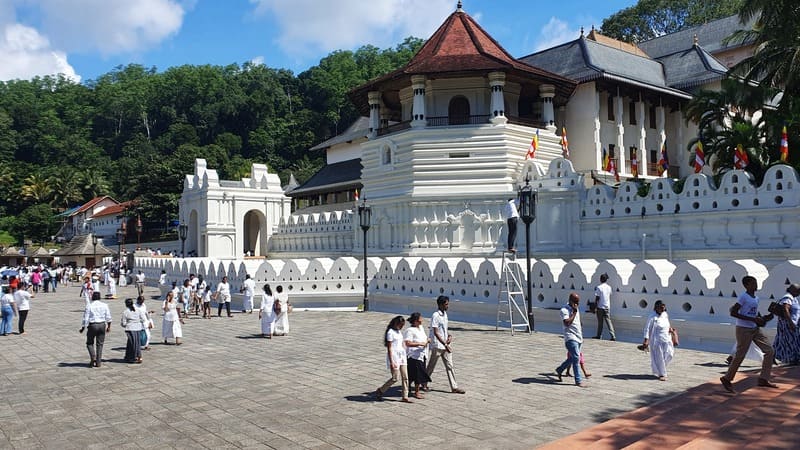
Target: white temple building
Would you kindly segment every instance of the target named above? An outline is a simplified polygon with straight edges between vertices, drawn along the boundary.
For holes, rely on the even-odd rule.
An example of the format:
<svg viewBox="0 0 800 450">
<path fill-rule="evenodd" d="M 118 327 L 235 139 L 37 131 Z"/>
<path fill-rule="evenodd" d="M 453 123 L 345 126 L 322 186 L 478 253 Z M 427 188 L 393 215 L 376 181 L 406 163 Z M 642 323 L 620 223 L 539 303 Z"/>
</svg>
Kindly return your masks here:
<svg viewBox="0 0 800 450">
<path fill-rule="evenodd" d="M 758 186 L 744 170 L 725 173 L 718 187 L 707 174 L 689 174 L 687 144 L 697 131 L 685 122 L 683 110 L 697 88 L 714 88 L 728 69 L 693 38 L 653 59 L 641 49 L 602 36 L 595 31 L 562 45 L 515 60 L 464 11 L 458 6 L 407 65 L 353 90 L 349 95 L 365 116 L 341 135 L 315 146 L 314 151 L 326 150 L 329 166 L 285 195 L 277 176 L 262 165 L 253 165 L 251 178 L 225 182 L 202 160 L 196 160 L 194 173 L 187 175 L 180 204 L 180 219 L 189 226 L 186 252 L 197 252 L 195 259 L 136 258 L 152 280 L 164 269 L 172 280 L 191 272 L 203 274 L 212 284 L 227 275 L 235 287 L 249 273 L 259 282 L 283 282 L 298 305 L 361 304 L 364 263 L 367 267 L 371 309 L 401 312 L 432 309 L 432 299 L 441 294 L 451 296 L 451 318 L 494 324 L 502 276 L 501 257 L 507 233 L 502 207 L 528 181 L 537 192 L 536 219 L 531 226 L 532 300 L 539 327 L 558 329 L 556 310 L 573 290 L 589 299 L 601 274 L 607 273 L 614 288 L 612 315 L 622 335 L 637 336 L 656 299 L 664 300 L 687 345 L 720 349 L 734 341 L 728 308 L 742 290 L 740 278 L 748 273 L 758 278 L 763 298 L 780 297 L 789 283 L 800 280 L 800 179 L 792 166 L 773 165 Z M 365 243 L 354 201 L 356 188 L 372 208 L 372 221 Z M 653 167 L 666 147 L 673 177 L 687 177 L 679 183 Z M 621 177 L 619 184 L 604 170 L 603 150 L 614 159 Z M 570 155 L 565 159 L 561 144 L 563 128 L 568 132 Z M 533 158 L 526 158 L 534 135 L 540 142 Z M 639 195 L 641 180 L 652 183 L 645 196 Z M 525 250 L 524 225 L 516 246 Z M 639 172 L 635 178 L 629 161 L 638 160 Z"/>
</svg>

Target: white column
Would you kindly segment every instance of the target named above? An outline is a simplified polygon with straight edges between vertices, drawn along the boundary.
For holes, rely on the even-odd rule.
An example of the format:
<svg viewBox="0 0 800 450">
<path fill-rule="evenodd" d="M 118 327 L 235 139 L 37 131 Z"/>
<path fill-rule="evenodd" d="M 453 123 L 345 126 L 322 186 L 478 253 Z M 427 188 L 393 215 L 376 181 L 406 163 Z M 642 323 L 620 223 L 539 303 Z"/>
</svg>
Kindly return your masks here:
<svg viewBox="0 0 800 450">
<path fill-rule="evenodd" d="M 627 149 L 625 148 L 624 141 L 624 135 L 625 131 L 624 126 L 624 98 L 617 93 L 615 104 L 616 108 L 615 115 L 615 122 L 617 134 L 616 144 L 617 146 L 617 153 L 619 156 L 619 160 L 620 170 L 625 167 L 624 163 Z"/>
<path fill-rule="evenodd" d="M 594 99 L 594 117 L 593 121 L 594 131 L 593 135 L 595 152 L 595 163 L 594 167 L 597 169 L 604 169 L 602 166 L 602 145 L 600 133 L 601 123 L 600 116 L 601 118 L 600 101 L 600 92 L 596 89 Z"/>
<path fill-rule="evenodd" d="M 381 93 L 377 91 L 370 91 L 368 94 L 368 98 L 370 114 L 369 119 L 369 125 L 370 137 L 373 138 L 377 136 L 377 131 L 380 127 L 380 115 Z"/>
<path fill-rule="evenodd" d="M 555 115 L 553 101 L 555 94 L 555 85 L 544 84 L 539 86 L 539 94 L 542 101 L 542 111 L 543 121 L 546 123 L 547 127 L 555 127 Z"/>
<path fill-rule="evenodd" d="M 415 75 L 411 77 L 413 93 L 413 105 L 411 127 L 422 127 L 426 126 L 425 97 L 425 88 L 426 80 L 425 76 L 419 75 Z"/>
<path fill-rule="evenodd" d="M 665 108 L 662 106 L 658 106 L 655 108 L 656 114 L 656 125 L 658 136 L 658 146 L 657 151 L 660 151 L 666 140 L 665 123 Z M 646 151 L 643 160 L 643 164 L 646 166 L 647 161 L 648 163 Z"/>
<path fill-rule="evenodd" d="M 490 100 L 490 119 L 493 124 L 505 124 L 507 120 L 504 109 L 504 95 L 505 73 L 501 72 L 490 72 L 488 75 L 491 95 Z"/>
<path fill-rule="evenodd" d="M 646 152 L 646 133 L 647 125 L 645 122 L 645 103 L 641 98 L 636 103 L 637 122 L 638 128 L 638 142 L 637 147 L 642 153 Z"/>
</svg>

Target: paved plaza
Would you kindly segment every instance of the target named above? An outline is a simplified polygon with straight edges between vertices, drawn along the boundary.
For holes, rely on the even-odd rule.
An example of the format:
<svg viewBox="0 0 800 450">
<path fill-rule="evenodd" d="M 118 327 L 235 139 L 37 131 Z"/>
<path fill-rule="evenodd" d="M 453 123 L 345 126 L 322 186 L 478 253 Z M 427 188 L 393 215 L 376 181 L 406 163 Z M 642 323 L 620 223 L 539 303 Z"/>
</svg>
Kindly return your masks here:
<svg viewBox="0 0 800 450">
<path fill-rule="evenodd" d="M 295 310 L 290 317 L 291 335 L 262 340 L 257 315 L 235 313 L 233 318 L 189 318 L 184 326 L 183 346 L 163 345 L 160 336 L 161 316 L 157 317 L 152 349 L 145 352 L 143 365 L 122 363 L 126 337 L 119 325 L 124 296 L 135 296 L 134 287 L 120 288 L 120 299 L 109 301 L 115 322 L 106 340 L 103 368 L 89 368 L 84 335 L 78 333 L 84 305 L 77 286 L 60 288 L 57 294 L 40 294 L 33 300 L 25 335 L 1 336 L 0 369 L 2 380 L 0 418 L 0 448 L 265 448 L 392 448 L 434 445 L 439 448 L 532 448 L 572 434 L 642 406 L 651 404 L 717 378 L 725 367 L 720 354 L 678 349 L 668 382 L 659 382 L 650 375 L 649 357 L 636 349 L 635 343 L 587 340 L 583 349 L 591 376 L 589 389 L 576 388 L 569 377 L 557 384 L 552 371 L 566 357 L 562 338 L 557 334 L 495 332 L 494 327 L 452 322 L 454 358 L 459 385 L 467 391 L 466 395 L 450 394 L 442 366 L 433 374 L 432 391 L 412 404 L 399 403 L 399 387 L 392 388 L 381 403 L 372 400 L 371 393 L 388 378 L 382 338 L 391 314 Z M 426 327 L 436 303 L 433 299 L 424 314 Z M 160 301 L 148 300 L 148 309 L 158 309 Z M 157 289 L 148 287 L 147 295 L 158 295 Z M 453 301 L 451 312 L 460 306 Z"/>
</svg>

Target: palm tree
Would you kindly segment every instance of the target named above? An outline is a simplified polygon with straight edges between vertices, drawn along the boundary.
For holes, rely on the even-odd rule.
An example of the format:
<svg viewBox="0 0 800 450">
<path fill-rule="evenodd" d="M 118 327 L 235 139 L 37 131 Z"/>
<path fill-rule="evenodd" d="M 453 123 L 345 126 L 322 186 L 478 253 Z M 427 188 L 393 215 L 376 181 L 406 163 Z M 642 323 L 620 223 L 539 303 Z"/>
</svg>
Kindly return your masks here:
<svg viewBox="0 0 800 450">
<path fill-rule="evenodd" d="M 39 174 L 32 174 L 25 179 L 21 190 L 21 194 L 23 198 L 36 204 L 45 203 L 51 198 L 53 192 L 47 178 Z"/>
<path fill-rule="evenodd" d="M 80 181 L 83 192 L 87 197 L 92 198 L 104 195 L 108 195 L 110 190 L 110 185 L 104 173 L 96 169 L 87 169 L 80 173 Z"/>
<path fill-rule="evenodd" d="M 67 169 L 61 169 L 56 172 L 49 180 L 53 192 L 52 197 L 51 206 L 58 208 L 61 212 L 67 209 L 74 203 L 83 200 L 83 197 L 79 185 L 81 181 L 78 175 L 75 171 Z"/>
</svg>

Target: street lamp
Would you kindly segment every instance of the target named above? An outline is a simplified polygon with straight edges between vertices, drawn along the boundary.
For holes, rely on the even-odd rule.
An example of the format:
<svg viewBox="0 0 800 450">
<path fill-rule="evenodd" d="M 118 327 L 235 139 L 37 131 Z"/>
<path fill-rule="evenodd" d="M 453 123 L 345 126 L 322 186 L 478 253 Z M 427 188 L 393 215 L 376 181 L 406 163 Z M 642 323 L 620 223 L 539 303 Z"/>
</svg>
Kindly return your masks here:
<svg viewBox="0 0 800 450">
<path fill-rule="evenodd" d="M 364 198 L 361 205 L 358 206 L 359 222 L 360 226 L 363 231 L 364 239 L 363 246 L 364 256 L 363 260 L 364 270 L 364 307 L 363 309 L 365 312 L 369 310 L 368 290 L 367 269 L 367 232 L 371 226 L 371 207 L 366 204 L 366 198 Z"/>
<path fill-rule="evenodd" d="M 185 242 L 187 238 L 188 231 L 188 227 L 185 223 L 181 223 L 178 228 L 179 236 L 181 240 L 182 244 L 181 251 L 181 258 L 185 257 Z"/>
<path fill-rule="evenodd" d="M 536 195 L 529 183 L 530 178 L 526 176 L 525 181 L 525 186 L 521 188 L 518 193 L 518 197 L 520 208 L 519 210 L 520 216 L 525 225 L 526 247 L 526 254 L 527 270 L 526 274 L 527 284 L 527 311 L 529 323 L 529 331 L 533 331 L 534 325 L 534 317 L 532 309 L 531 266 L 530 233 L 530 226 L 535 218 Z"/>
<path fill-rule="evenodd" d="M 93 268 L 97 266 L 96 255 L 96 249 L 98 242 L 98 240 L 96 234 L 92 233 L 91 237 L 93 248 Z"/>
</svg>

